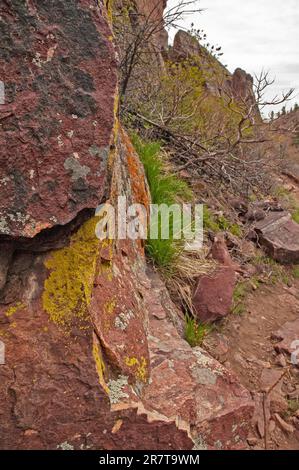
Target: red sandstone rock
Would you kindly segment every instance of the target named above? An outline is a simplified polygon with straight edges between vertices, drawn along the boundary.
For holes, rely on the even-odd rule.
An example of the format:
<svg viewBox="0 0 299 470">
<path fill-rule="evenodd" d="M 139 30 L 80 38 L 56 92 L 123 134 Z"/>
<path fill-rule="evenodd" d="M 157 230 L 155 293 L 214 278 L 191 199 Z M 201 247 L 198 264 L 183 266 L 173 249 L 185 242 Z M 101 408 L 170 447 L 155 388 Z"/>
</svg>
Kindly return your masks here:
<svg viewBox="0 0 299 470">
<path fill-rule="evenodd" d="M 285 212 L 272 212 L 263 220 L 255 225 L 255 230 L 258 236 L 258 241 L 275 260 L 284 264 L 296 264 L 299 260 L 299 225 L 293 221 L 290 214 Z"/>
<path fill-rule="evenodd" d="M 288 409 L 288 404 L 282 392 L 282 385 L 283 373 L 281 370 L 269 369 L 264 368 L 260 380 L 261 391 L 269 392 L 271 390 L 268 397 L 269 404 L 271 413 L 285 413 Z"/>
<path fill-rule="evenodd" d="M 111 31 L 98 6 L 88 0 L 55 0 L 55 2 L 1 2 L 0 11 L 1 35 L 0 69 L 5 88 L 5 104 L 0 106 L 0 234 L 16 237 L 33 237 L 43 229 L 68 223 L 85 209 L 96 208 L 103 196 L 106 185 L 107 164 L 114 124 L 114 104 L 116 96 L 117 70 L 114 46 L 110 39 Z"/>
<path fill-rule="evenodd" d="M 193 296 L 193 303 L 198 319 L 203 322 L 212 322 L 222 318 L 229 314 L 231 310 L 234 289 L 236 281 L 235 271 L 236 267 L 231 258 L 224 241 L 222 237 L 216 237 L 211 250 L 212 257 L 220 263 L 216 271 L 208 275 L 204 275 L 199 278 Z"/>
<path fill-rule="evenodd" d="M 220 267 L 211 275 L 206 275 L 199 278 L 193 297 L 193 303 L 198 319 L 203 322 L 212 322 L 220 319 L 229 314 L 232 306 L 232 299 L 236 280 L 235 277 L 235 273 L 234 269 L 227 267 Z"/>
<path fill-rule="evenodd" d="M 0 305 L 0 330 L 6 346 L 6 364 L 0 367 L 0 448 L 5 449 L 104 449 L 187 449 L 218 448 L 229 449 L 246 447 L 246 440 L 253 407 L 249 394 L 231 373 L 200 349 L 193 350 L 181 337 L 176 327 L 179 317 L 161 280 L 152 274 L 149 278 L 145 271 L 145 262 L 142 245 L 137 241 L 107 245 L 93 239 L 93 233 L 85 232 L 86 238 L 79 247 L 92 243 L 97 269 L 91 279 L 92 299 L 84 307 L 83 284 L 80 288 L 80 269 L 87 269 L 92 260 L 78 259 L 80 267 L 72 265 L 78 234 L 73 235 L 69 246 L 48 254 L 21 253 L 15 255 L 4 291 L 12 284 L 19 287 L 16 293 L 19 298 L 11 304 L 5 293 L 6 305 Z M 123 190 L 131 201 L 146 203 L 148 196 L 142 167 L 126 135 L 121 131 L 119 145 L 115 155 L 110 200 L 114 199 Z M 54 314 L 44 300 L 53 281 Z M 63 276 L 60 280 L 55 274 L 60 267 L 52 260 L 64 256 Z M 62 310 L 71 314 L 71 321 L 67 323 L 59 316 Z M 77 316 L 77 304 L 70 299 L 75 295 L 81 303 L 81 316 Z M 80 290 L 76 294 L 75 287 L 79 281 Z M 47 270 L 49 259 L 52 267 Z"/>
</svg>

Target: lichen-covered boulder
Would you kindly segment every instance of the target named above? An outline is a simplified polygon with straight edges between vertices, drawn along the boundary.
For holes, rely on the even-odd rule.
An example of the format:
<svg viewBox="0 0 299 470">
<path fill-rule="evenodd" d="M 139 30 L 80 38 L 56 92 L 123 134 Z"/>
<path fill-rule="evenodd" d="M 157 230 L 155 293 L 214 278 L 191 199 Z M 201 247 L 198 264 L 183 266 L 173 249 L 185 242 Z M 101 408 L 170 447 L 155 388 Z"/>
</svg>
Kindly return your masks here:
<svg viewBox="0 0 299 470">
<path fill-rule="evenodd" d="M 0 2 L 0 30 L 1 40 L 0 61 L 1 79 L 4 84 L 5 96 L 4 104 L 0 104 L 0 235 L 15 237 L 33 237 L 43 229 L 68 223 L 82 210 L 98 207 L 106 188 L 107 164 L 113 133 L 117 80 L 117 65 L 111 30 L 108 24 L 104 10 L 90 0 L 43 0 L 28 2 Z"/>
</svg>

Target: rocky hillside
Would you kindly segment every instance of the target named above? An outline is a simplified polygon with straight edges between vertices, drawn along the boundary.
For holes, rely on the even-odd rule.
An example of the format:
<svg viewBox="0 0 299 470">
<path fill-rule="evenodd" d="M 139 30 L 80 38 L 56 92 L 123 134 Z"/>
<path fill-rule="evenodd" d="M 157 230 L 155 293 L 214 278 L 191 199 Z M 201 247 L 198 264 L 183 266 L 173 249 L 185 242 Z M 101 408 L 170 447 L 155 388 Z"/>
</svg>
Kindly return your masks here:
<svg viewBox="0 0 299 470">
<path fill-rule="evenodd" d="M 0 361 L 0 449 L 163 449 L 247 449 L 257 407 L 252 392 L 232 364 L 221 360 L 208 343 L 191 341 L 186 329 L 186 305 L 174 295 L 172 282 L 149 256 L 148 245 L 139 240 L 101 240 L 96 237 L 96 207 L 105 202 L 116 204 L 118 196 L 125 195 L 129 204 L 143 204 L 147 209 L 154 196 L 151 180 L 142 152 L 147 138 L 163 139 L 163 155 L 175 156 L 168 164 L 184 181 L 178 188 L 192 187 L 193 197 L 206 198 L 209 185 L 213 188 L 218 159 L 208 172 L 205 165 L 194 171 L 177 157 L 188 137 L 177 138 L 177 120 L 159 123 L 147 97 L 140 104 L 139 111 L 122 93 L 123 42 L 118 41 L 119 20 L 144 22 L 149 15 L 149 2 L 136 0 L 131 10 L 124 15 L 125 1 L 53 0 L 25 2 L 2 2 L 0 6 L 0 29 L 1 33 L 0 70 L 5 89 L 5 101 L 0 107 L 0 343 L 4 355 Z M 293 264 L 299 263 L 298 225 L 272 201 L 237 200 L 230 186 L 225 186 L 227 217 L 215 202 L 205 199 L 210 206 L 205 215 L 209 251 L 191 259 L 191 265 L 198 267 L 192 287 L 192 301 L 196 319 L 191 322 L 193 334 L 202 325 L 223 318 L 232 311 L 236 285 L 246 279 L 254 261 L 244 261 L 245 242 L 256 255 L 254 242 L 258 241 L 279 262 Z M 240 109 L 252 109 L 257 118 L 251 77 L 239 69 L 231 76 L 216 59 L 210 69 L 208 53 L 182 32 L 178 33 L 172 48 L 168 49 L 164 27 L 155 31 L 154 42 L 147 45 L 155 54 L 152 70 L 164 71 L 177 63 L 179 89 L 186 70 L 192 93 L 205 93 L 204 106 L 191 124 L 193 131 L 209 134 L 209 121 L 198 120 L 204 110 L 208 119 L 226 106 L 225 91 L 233 96 Z M 235 133 L 236 126 L 230 110 L 218 116 L 218 124 Z M 159 0 L 154 11 L 156 21 L 163 23 L 164 0 Z M 200 269 L 198 259 L 205 266 L 212 257 L 213 275 Z M 168 75 L 159 83 L 156 75 L 152 83 L 169 87 Z M 195 143 L 184 153 L 194 158 Z M 229 253 L 222 231 L 228 232 Z M 240 248 L 243 257 L 231 259 Z M 149 72 L 145 66 L 143 80 Z M 226 169 L 232 164 L 229 156 Z M 132 96 L 130 85 L 127 96 Z"/>
</svg>

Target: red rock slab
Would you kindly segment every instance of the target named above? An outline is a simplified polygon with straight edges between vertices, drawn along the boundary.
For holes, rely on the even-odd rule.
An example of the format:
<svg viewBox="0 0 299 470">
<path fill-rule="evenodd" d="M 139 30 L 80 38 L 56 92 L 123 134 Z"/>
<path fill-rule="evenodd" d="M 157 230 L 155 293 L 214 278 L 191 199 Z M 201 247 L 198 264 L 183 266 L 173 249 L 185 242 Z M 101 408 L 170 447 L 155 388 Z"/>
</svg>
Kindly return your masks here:
<svg viewBox="0 0 299 470">
<path fill-rule="evenodd" d="M 205 275 L 200 277 L 197 282 L 193 297 L 193 304 L 197 317 L 201 322 L 206 323 L 212 322 L 220 319 L 228 315 L 231 310 L 236 279 L 234 268 L 230 267 L 220 266 L 215 272 L 210 275 Z"/>
<path fill-rule="evenodd" d="M 106 183 L 107 164 L 114 124 L 114 113 L 117 82 L 117 65 L 110 27 L 102 10 L 89 0 L 56 0 L 49 2 L 1 2 L 0 11 L 1 44 L 0 59 L 1 78 L 5 88 L 5 103 L 0 106 L 0 233 L 10 237 L 24 237 L 31 238 L 44 229 L 59 225 L 64 225 L 74 219 L 80 211 L 97 207 L 103 196 Z"/>
<path fill-rule="evenodd" d="M 149 314 L 149 346 L 151 361 L 151 378 L 148 386 L 143 389 L 142 400 L 145 408 L 151 409 L 160 414 L 172 418 L 182 427 L 188 430 L 193 439 L 195 448 L 231 449 L 246 446 L 245 442 L 253 412 L 253 403 L 249 393 L 238 381 L 236 377 L 200 348 L 191 348 L 185 340 L 180 337 L 175 327 L 168 318 L 158 319 L 155 313 L 155 309 L 150 309 Z M 153 305 L 153 299 L 157 298 L 159 291 L 156 287 L 147 292 L 145 299 Z"/>
<path fill-rule="evenodd" d="M 293 221 L 290 214 L 285 212 L 272 212 L 262 221 L 258 222 L 255 226 L 255 230 L 258 235 L 258 241 L 266 250 L 272 258 L 283 264 L 296 264 L 299 260 L 299 225 Z"/>
</svg>

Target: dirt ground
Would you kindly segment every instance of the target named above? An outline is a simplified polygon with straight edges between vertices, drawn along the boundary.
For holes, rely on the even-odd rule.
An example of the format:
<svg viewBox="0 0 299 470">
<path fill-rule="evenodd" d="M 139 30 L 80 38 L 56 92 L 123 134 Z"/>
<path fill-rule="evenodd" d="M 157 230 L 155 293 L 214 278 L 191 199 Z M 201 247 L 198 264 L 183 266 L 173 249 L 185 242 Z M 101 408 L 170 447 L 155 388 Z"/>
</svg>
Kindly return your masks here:
<svg viewBox="0 0 299 470">
<path fill-rule="evenodd" d="M 226 319 L 216 326 L 214 330 L 205 341 L 205 346 L 209 352 L 237 375 L 241 383 L 251 392 L 256 404 L 256 411 L 252 425 L 252 432 L 248 440 L 249 445 L 254 449 L 294 449 L 299 450 L 299 367 L 292 365 L 288 354 L 283 355 L 275 351 L 276 342 L 273 338 L 273 334 L 288 322 L 292 322 L 299 318 L 299 280 L 291 276 L 291 268 L 285 268 L 287 282 L 280 281 L 274 284 L 260 283 L 258 287 L 253 285 L 243 302 L 242 312 L 229 315 Z M 299 202 L 299 186 L 291 190 Z M 284 180 L 285 184 L 295 185 L 294 181 Z M 274 393 L 265 394 L 274 385 Z"/>
</svg>

